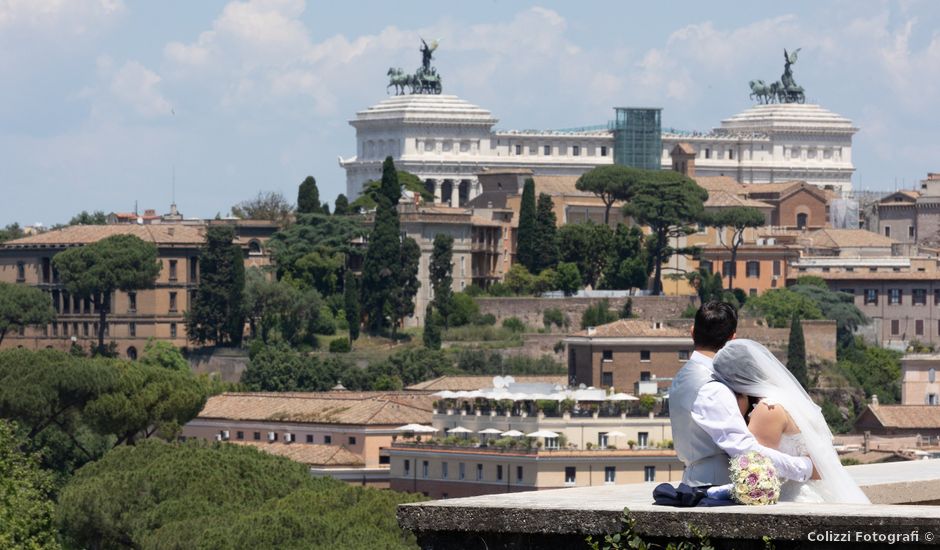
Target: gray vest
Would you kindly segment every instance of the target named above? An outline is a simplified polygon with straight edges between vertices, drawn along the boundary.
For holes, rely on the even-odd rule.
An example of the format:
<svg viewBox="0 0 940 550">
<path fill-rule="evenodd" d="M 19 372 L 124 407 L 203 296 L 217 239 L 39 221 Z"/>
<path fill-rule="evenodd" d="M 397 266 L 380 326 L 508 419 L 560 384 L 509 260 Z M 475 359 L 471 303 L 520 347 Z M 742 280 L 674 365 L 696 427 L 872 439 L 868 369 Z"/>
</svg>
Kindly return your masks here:
<svg viewBox="0 0 940 550">
<path fill-rule="evenodd" d="M 705 384 L 713 380 L 712 375 L 703 365 L 690 360 L 677 374 L 670 389 L 669 398 L 670 419 L 675 450 L 685 467 L 682 481 L 691 486 L 722 484 L 729 483 L 729 458 L 725 452 L 715 444 L 711 437 L 694 422 L 691 415 L 691 409 L 701 387 Z"/>
</svg>

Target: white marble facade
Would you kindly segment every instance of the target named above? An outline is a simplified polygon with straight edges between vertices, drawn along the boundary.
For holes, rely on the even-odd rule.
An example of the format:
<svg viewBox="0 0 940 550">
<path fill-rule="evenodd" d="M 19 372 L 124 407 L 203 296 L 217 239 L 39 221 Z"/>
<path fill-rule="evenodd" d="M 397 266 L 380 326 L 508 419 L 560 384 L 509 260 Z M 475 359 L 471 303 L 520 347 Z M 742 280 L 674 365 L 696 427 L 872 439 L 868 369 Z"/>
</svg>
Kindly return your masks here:
<svg viewBox="0 0 940 550">
<path fill-rule="evenodd" d="M 347 174 L 347 195 L 351 200 L 358 196 L 365 182 L 380 178 L 383 159 L 390 154 L 399 168 L 419 176 L 434 195 L 436 203 L 461 206 L 481 192 L 476 174 L 485 169 L 527 168 L 544 175 L 579 175 L 596 166 L 613 162 L 613 134 L 605 129 L 574 132 L 540 131 L 500 131 L 492 129 L 498 120 L 487 110 L 452 95 L 407 95 L 391 97 L 359 113 L 350 123 L 357 131 L 357 151 L 354 157 L 338 159 Z M 700 176 L 730 176 L 745 184 L 802 180 L 843 193 L 851 190 L 851 177 L 854 171 L 851 158 L 852 137 L 857 130 L 850 121 L 817 105 L 805 104 L 757 105 L 721 122 L 721 127 L 705 133 L 663 132 L 662 168 L 671 168 L 670 150 L 679 142 L 689 143 L 697 150 L 696 174 Z"/>
</svg>

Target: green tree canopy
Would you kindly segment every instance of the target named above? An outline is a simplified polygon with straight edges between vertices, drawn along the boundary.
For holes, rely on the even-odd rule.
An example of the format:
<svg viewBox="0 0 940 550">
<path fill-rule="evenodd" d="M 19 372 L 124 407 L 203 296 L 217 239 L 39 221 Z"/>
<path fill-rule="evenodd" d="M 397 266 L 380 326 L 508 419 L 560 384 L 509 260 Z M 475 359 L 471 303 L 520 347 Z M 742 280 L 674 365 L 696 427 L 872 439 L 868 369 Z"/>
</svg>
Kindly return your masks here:
<svg viewBox="0 0 940 550">
<path fill-rule="evenodd" d="M 746 310 L 765 318 L 771 327 L 783 328 L 788 326 L 791 319 L 795 316 L 805 320 L 823 319 L 823 314 L 816 302 L 802 293 L 796 292 L 788 288 L 770 290 L 761 295 L 750 298 L 744 306 Z"/>
<path fill-rule="evenodd" d="M 718 229 L 719 241 L 730 253 L 731 266 L 736 266 L 738 250 L 744 243 L 744 234 L 747 229 L 759 227 L 765 224 L 764 214 L 760 210 L 750 207 L 732 207 L 705 214 L 703 222 Z M 728 279 L 728 290 L 734 290 L 733 281 L 736 269 L 732 268 L 726 275 Z M 730 236 L 726 238 L 725 232 L 730 230 Z"/>
<path fill-rule="evenodd" d="M 703 216 L 703 204 L 708 197 L 707 191 L 697 185 L 694 181 L 679 173 L 671 171 L 644 170 L 632 188 L 633 196 L 630 203 L 623 208 L 627 215 L 633 216 L 639 224 L 649 226 L 651 231 L 650 246 L 649 250 L 653 266 L 653 295 L 659 295 L 662 291 L 662 265 L 675 254 L 690 254 L 695 250 L 688 248 L 677 248 L 671 245 L 672 240 L 690 234 L 696 231 L 689 225 L 700 220 Z"/>
<path fill-rule="evenodd" d="M 357 217 L 345 216 L 326 216 L 322 214 L 307 214 L 298 216 L 297 222 L 275 233 L 267 243 L 267 247 L 271 254 L 277 269 L 277 277 L 282 278 L 289 277 L 294 280 L 303 281 L 311 275 L 303 271 L 304 265 L 297 266 L 300 259 L 309 254 L 315 252 L 321 255 L 334 256 L 341 253 L 344 257 L 360 254 L 359 250 L 353 245 L 353 240 L 368 234 L 368 230 Z"/>
<path fill-rule="evenodd" d="M 539 273 L 546 269 L 554 268 L 559 259 L 559 250 L 557 232 L 557 223 L 552 199 L 548 194 L 540 193 L 538 197 L 536 212 L 536 241 L 538 245 L 535 252 L 535 267 L 533 271 Z"/>
<path fill-rule="evenodd" d="M 0 244 L 12 240 L 21 238 L 25 236 L 25 234 L 17 222 L 5 226 L 4 228 L 0 229 Z"/>
<path fill-rule="evenodd" d="M 53 265 L 58 270 L 62 284 L 72 296 L 90 300 L 99 312 L 98 335 L 98 352 L 103 353 L 105 349 L 104 339 L 112 293 L 119 290 L 124 292 L 152 288 L 161 269 L 156 246 L 130 234 L 118 234 L 84 246 L 63 251 L 54 256 Z"/>
<path fill-rule="evenodd" d="M 319 197 L 319 191 L 315 178 L 308 175 L 299 186 L 298 191 L 297 208 L 297 212 L 306 214 L 311 213 L 321 213 L 322 209 Z"/>
<path fill-rule="evenodd" d="M 190 365 L 183 355 L 179 348 L 170 343 L 165 341 L 161 341 L 151 338 L 147 343 L 139 360 L 141 364 L 160 367 L 181 372 L 190 372 Z"/>
<path fill-rule="evenodd" d="M 103 225 L 107 224 L 107 215 L 102 211 L 94 211 L 92 214 L 84 210 L 72 217 L 67 225 Z"/>
<path fill-rule="evenodd" d="M 453 295 L 453 280 L 452 276 L 453 262 L 453 237 L 445 234 L 437 234 L 434 239 L 432 252 L 429 267 L 429 278 L 434 297 L 432 303 L 441 316 L 441 320 L 445 328 L 449 325 L 449 318 L 451 314 Z M 430 318 L 426 316 L 426 320 Z"/>
<path fill-rule="evenodd" d="M 602 287 L 610 289 L 619 289 L 646 288 L 648 275 L 648 256 L 645 244 L 645 237 L 641 229 L 635 226 L 627 227 L 624 223 L 619 223 L 613 236 L 613 244 L 608 262 L 608 267 L 604 273 Z"/>
<path fill-rule="evenodd" d="M 581 276 L 577 264 L 570 262 L 560 262 L 555 271 L 555 288 L 563 292 L 567 297 L 577 293 L 581 286 Z"/>
<path fill-rule="evenodd" d="M 517 240 L 516 261 L 523 266 L 531 273 L 539 273 L 538 257 L 540 244 L 538 240 L 538 226 L 535 190 L 533 178 L 526 178 L 521 196 L 519 222 L 517 232 Z"/>
<path fill-rule="evenodd" d="M 347 271 L 344 287 L 344 310 L 349 332 L 350 345 L 359 337 L 361 322 L 361 311 L 359 299 L 360 294 L 359 281 L 351 271 Z"/>
<path fill-rule="evenodd" d="M 611 264 L 612 252 L 614 248 L 614 232 L 606 225 L 588 222 L 576 224 L 567 224 L 561 227 L 558 232 L 561 261 L 575 263 L 581 275 L 583 285 L 597 289 L 602 278 Z"/>
<path fill-rule="evenodd" d="M 593 303 L 583 312 L 581 320 L 581 328 L 586 329 L 589 327 L 596 327 L 619 320 L 619 315 L 610 309 L 609 301 L 606 298 Z"/>
<path fill-rule="evenodd" d="M 196 441 L 176 445 L 147 440 L 133 447 L 119 448 L 77 474 L 62 492 L 57 510 L 64 537 L 70 546 L 93 548 L 294 548 L 335 549 L 371 547 L 397 549 L 414 547 L 414 539 L 402 534 L 396 525 L 395 508 L 399 503 L 413 501 L 421 497 L 354 486 L 329 478 L 313 478 L 307 466 L 248 447 L 227 443 L 207 443 Z"/>
<path fill-rule="evenodd" d="M 52 496 L 54 486 L 52 475 L 41 468 L 39 458 L 33 454 L 23 453 L 21 449 L 28 447 L 28 443 L 18 436 L 14 425 L 0 418 L 0 500 L 3 504 L 0 508 L 0 547 L 11 549 L 56 549 L 60 547 L 54 518 L 55 507 Z"/>
<path fill-rule="evenodd" d="M 609 225 L 609 214 L 614 202 L 625 201 L 631 200 L 634 186 L 641 181 L 645 174 L 640 170 L 635 168 L 616 164 L 599 166 L 580 176 L 576 183 L 577 190 L 592 192 L 602 200 L 605 206 L 604 224 Z"/>
<path fill-rule="evenodd" d="M 902 355 L 900 352 L 866 344 L 861 337 L 857 337 L 855 343 L 851 346 L 844 348 L 838 363 L 839 368 L 864 391 L 866 398 L 870 399 L 872 395 L 877 395 L 881 403 L 889 404 L 901 402 L 901 369 L 900 360 Z"/>
<path fill-rule="evenodd" d="M 788 290 L 803 296 L 813 301 L 822 313 L 822 318 L 834 320 L 837 325 L 837 337 L 840 348 L 853 345 L 854 341 L 854 334 L 858 327 L 867 325 L 870 321 L 854 303 L 854 296 L 844 292 L 830 290 L 824 283 L 822 287 L 814 284 L 812 279 L 805 280 L 800 278 L 797 285 L 789 286 Z"/>
<path fill-rule="evenodd" d="M 809 388 L 805 343 L 804 335 L 799 316 L 794 315 L 791 319 L 788 343 L 787 368 L 804 388 Z"/>
<path fill-rule="evenodd" d="M 370 180 L 363 185 L 363 190 L 359 197 L 347 205 L 350 212 L 361 211 L 367 211 L 375 209 L 378 203 L 377 200 L 378 194 L 382 192 L 382 180 Z M 405 171 L 397 171 L 396 174 L 401 190 L 420 195 L 424 202 L 434 202 L 434 195 L 427 190 L 425 184 L 415 175 Z M 340 204 L 337 201 L 337 209 Z M 340 212 L 333 212 L 338 215 Z"/>
<path fill-rule="evenodd" d="M 351 214 L 349 201 L 345 194 L 340 193 L 336 198 L 334 204 L 334 210 L 333 214 L 339 216 L 343 216 Z M 401 174 L 400 177 L 401 180 Z"/>
<path fill-rule="evenodd" d="M 0 282 L 0 344 L 8 331 L 15 330 L 29 326 L 44 326 L 54 321 L 56 317 L 49 294 L 37 288 L 19 284 L 12 284 Z"/>
<path fill-rule="evenodd" d="M 235 237 L 234 228 L 227 226 L 210 226 L 206 233 L 206 240 L 200 252 L 199 261 L 199 284 L 196 290 L 194 299 L 186 317 L 188 334 L 191 341 L 203 344 L 211 342 L 215 345 L 240 345 L 245 321 L 243 296 L 245 281 L 244 256 L 240 247 L 233 242 Z"/>
<path fill-rule="evenodd" d="M 442 339 L 442 326 L 444 322 L 441 314 L 434 309 L 433 304 L 429 302 L 426 307 L 422 337 L 423 344 L 427 349 L 437 350 L 441 349 Z"/>
</svg>

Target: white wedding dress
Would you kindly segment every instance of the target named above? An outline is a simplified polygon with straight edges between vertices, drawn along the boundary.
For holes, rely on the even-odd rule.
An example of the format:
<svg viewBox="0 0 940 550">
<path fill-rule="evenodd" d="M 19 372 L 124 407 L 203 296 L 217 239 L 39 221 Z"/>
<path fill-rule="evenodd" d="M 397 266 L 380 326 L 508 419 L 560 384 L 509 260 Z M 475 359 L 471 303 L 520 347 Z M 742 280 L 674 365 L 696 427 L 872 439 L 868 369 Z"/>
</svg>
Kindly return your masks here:
<svg viewBox="0 0 940 550">
<path fill-rule="evenodd" d="M 815 481 L 799 482 L 792 480 L 785 480 L 781 487 L 780 502 L 803 502 L 816 503 L 827 502 L 823 495 L 826 491 L 822 483 Z M 778 450 L 792 456 L 810 456 L 802 433 L 782 434 Z"/>
</svg>

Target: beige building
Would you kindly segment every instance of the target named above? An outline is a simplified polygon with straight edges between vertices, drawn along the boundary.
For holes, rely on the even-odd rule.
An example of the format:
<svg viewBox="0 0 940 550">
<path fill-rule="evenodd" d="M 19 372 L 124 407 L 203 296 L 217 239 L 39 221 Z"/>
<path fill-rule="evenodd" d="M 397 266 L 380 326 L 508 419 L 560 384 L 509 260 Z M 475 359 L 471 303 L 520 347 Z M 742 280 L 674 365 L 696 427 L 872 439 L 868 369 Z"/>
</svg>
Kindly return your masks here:
<svg viewBox="0 0 940 550">
<path fill-rule="evenodd" d="M 156 245 L 162 268 L 153 288 L 131 292 L 118 291 L 112 298 L 105 331 L 106 342 L 114 341 L 121 356 L 136 358 L 151 337 L 182 347 L 188 345 L 184 316 L 198 284 L 199 271 L 198 258 L 207 225 L 204 221 L 201 225 L 172 223 L 71 226 L 10 241 L 0 245 L 0 281 L 35 286 L 49 293 L 57 316 L 56 321 L 45 327 L 27 327 L 21 333 L 8 334 L 1 344 L 5 347 L 48 348 L 68 350 L 73 342 L 86 347 L 97 340 L 98 313 L 89 300 L 81 300 L 68 294 L 61 284 L 51 259 L 58 253 L 69 248 L 86 245 L 114 235 L 131 234 Z M 222 220 L 207 222 L 211 224 L 233 224 L 236 230 L 236 242 L 244 251 L 246 266 L 267 264 L 270 260 L 265 248 L 266 241 L 277 228 L 272 222 Z"/>
<path fill-rule="evenodd" d="M 937 379 L 937 370 L 940 365 L 940 354 L 907 354 L 901 359 L 902 379 L 902 397 L 901 404 L 906 405 L 930 405 L 935 406 L 940 405 L 940 383 Z"/>
<path fill-rule="evenodd" d="M 940 407 L 933 405 L 880 405 L 875 398 L 872 403 L 855 419 L 854 430 L 859 433 L 867 432 L 873 435 L 888 436 L 916 436 L 936 439 L 940 434 Z"/>
<path fill-rule="evenodd" d="M 312 473 L 379 487 L 387 487 L 389 478 L 389 455 L 384 450 L 398 433 L 395 428 L 405 424 L 430 422 L 433 398 L 425 392 L 357 392 L 336 391 L 315 393 L 227 393 L 210 397 L 202 411 L 183 428 L 183 437 L 223 441 L 254 446 L 262 451 L 286 457 L 308 465 Z"/>
</svg>

